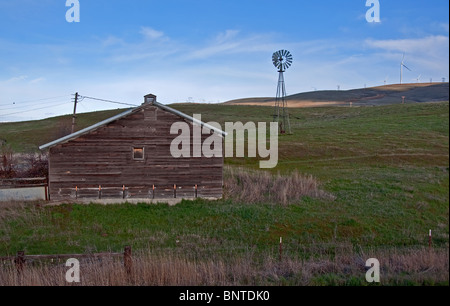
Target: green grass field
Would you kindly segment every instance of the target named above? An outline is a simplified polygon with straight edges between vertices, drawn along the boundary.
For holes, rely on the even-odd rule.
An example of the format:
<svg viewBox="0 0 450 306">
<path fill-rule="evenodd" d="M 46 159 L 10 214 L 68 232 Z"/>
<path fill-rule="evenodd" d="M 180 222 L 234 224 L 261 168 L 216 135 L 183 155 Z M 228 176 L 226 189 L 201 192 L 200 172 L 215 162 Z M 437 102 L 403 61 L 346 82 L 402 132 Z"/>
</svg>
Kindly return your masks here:
<svg viewBox="0 0 450 306">
<path fill-rule="evenodd" d="M 337 107 L 290 109 L 293 134 L 280 137 L 280 159 L 278 167 L 270 171 L 288 174 L 294 170 L 314 176 L 321 184 L 321 188 L 334 195 L 334 199 L 318 199 L 306 197 L 296 203 L 284 207 L 273 203 L 247 204 L 226 199 L 217 201 L 186 201 L 174 207 L 163 205 L 118 205 L 108 206 L 75 204 L 52 207 L 23 206 L 16 203 L 0 205 L 0 256 L 13 255 L 19 250 L 25 250 L 29 254 L 47 254 L 112 251 L 121 251 L 124 245 L 132 245 L 134 249 L 160 255 L 168 253 L 183 256 L 191 260 L 211 259 L 225 261 L 251 255 L 255 261 L 277 256 L 279 239 L 283 237 L 284 256 L 291 259 L 307 260 L 317 258 L 335 259 L 343 252 L 360 256 L 367 252 L 374 256 L 388 252 L 410 253 L 428 247 L 428 230 L 433 229 L 433 247 L 448 258 L 449 238 L 449 102 L 351 108 Z M 267 107 L 186 104 L 173 106 L 189 115 L 201 113 L 204 121 L 216 121 L 222 124 L 228 121 L 271 121 L 272 109 Z M 35 150 L 37 146 L 50 141 L 48 133 L 61 119 L 55 118 L 42 121 L 0 125 L 0 135 L 17 151 Z M 312 284 L 348 284 L 345 274 L 331 274 L 325 271 Z M 258 160 L 231 158 L 225 161 L 231 167 L 258 168 Z M 411 284 L 434 284 L 433 274 L 424 276 L 420 270 L 410 273 L 421 277 L 412 277 Z M 85 126 L 94 123 L 101 118 L 91 114 L 79 116 Z M 403 284 L 397 281 L 409 273 L 407 269 L 392 278 L 388 284 Z M 437 280 L 438 284 L 448 284 L 448 264 L 446 278 Z M 116 112 L 102 113 L 103 120 Z M 299 284 L 287 276 L 287 284 Z"/>
</svg>

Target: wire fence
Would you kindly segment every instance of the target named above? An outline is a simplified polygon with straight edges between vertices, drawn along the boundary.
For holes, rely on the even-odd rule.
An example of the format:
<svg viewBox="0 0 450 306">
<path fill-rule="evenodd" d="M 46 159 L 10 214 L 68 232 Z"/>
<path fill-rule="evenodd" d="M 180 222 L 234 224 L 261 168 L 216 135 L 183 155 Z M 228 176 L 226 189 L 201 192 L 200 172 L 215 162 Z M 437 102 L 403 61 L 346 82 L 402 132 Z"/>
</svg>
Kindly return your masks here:
<svg viewBox="0 0 450 306">
<path fill-rule="evenodd" d="M 21 251 L 17 252 L 16 256 L 0 257 L 0 261 L 4 267 L 8 263 L 13 263 L 19 276 L 23 273 L 27 266 L 38 261 L 38 262 L 51 261 L 51 263 L 59 262 L 61 260 L 75 259 L 79 260 L 84 259 L 95 259 L 116 257 L 120 257 L 123 259 L 123 263 L 125 271 L 129 276 L 132 271 L 133 260 L 132 257 L 132 250 L 131 246 L 124 246 L 124 253 L 115 253 L 107 252 L 103 253 L 81 254 L 64 254 L 42 255 L 26 255 L 25 251 Z"/>
</svg>

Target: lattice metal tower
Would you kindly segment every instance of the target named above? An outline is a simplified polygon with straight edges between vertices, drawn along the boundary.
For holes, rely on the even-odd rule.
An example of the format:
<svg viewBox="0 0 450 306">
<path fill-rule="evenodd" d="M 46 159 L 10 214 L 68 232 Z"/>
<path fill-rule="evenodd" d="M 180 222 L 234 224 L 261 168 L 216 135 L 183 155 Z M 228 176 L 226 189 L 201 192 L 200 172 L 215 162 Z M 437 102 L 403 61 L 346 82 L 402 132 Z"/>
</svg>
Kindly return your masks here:
<svg viewBox="0 0 450 306">
<path fill-rule="evenodd" d="M 285 50 L 281 50 L 274 53 L 272 58 L 274 66 L 278 69 L 279 75 L 278 85 L 275 105 L 274 122 L 278 122 L 279 128 L 279 132 L 282 134 L 289 133 L 287 134 L 292 134 L 291 129 L 288 110 L 287 106 L 286 95 L 285 83 L 284 78 L 284 73 L 292 64 L 293 58 L 289 51 Z"/>
</svg>

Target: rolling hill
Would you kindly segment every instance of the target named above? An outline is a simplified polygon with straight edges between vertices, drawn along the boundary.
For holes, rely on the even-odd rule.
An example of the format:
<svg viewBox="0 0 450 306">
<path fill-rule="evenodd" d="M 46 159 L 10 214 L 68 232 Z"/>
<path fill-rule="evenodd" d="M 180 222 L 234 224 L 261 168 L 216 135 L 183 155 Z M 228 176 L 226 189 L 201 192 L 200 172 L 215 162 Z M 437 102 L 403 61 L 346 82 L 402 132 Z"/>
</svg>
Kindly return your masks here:
<svg viewBox="0 0 450 306">
<path fill-rule="evenodd" d="M 449 83 L 431 84 L 415 84 L 393 85 L 372 88 L 343 91 L 320 91 L 296 94 L 288 97 L 289 106 L 293 108 L 291 112 L 292 124 L 296 125 L 300 119 L 306 118 L 308 113 L 315 113 L 314 107 L 325 106 L 348 106 L 350 101 L 356 106 L 376 106 L 396 104 L 400 104 L 403 96 L 407 97 L 406 104 L 413 104 L 425 102 L 449 101 Z M 0 123 L 0 146 L 4 143 L 8 143 L 15 152 L 29 152 L 38 151 L 38 147 L 41 145 L 69 134 L 71 129 L 72 115 L 67 115 L 36 121 L 17 122 L 7 123 Z M 257 122 L 263 119 L 267 121 L 272 119 L 271 110 L 260 106 L 274 106 L 274 98 L 249 98 L 247 99 L 236 100 L 220 104 L 201 104 L 195 103 L 173 104 L 172 107 L 188 114 L 202 114 L 202 119 L 206 121 L 215 121 L 219 123 L 241 121 L 252 121 Z M 117 109 L 97 112 L 78 114 L 76 130 L 82 129 L 125 111 L 125 109 Z M 344 110 L 329 110 L 340 115 Z M 302 111 L 294 111 L 294 108 L 302 109 Z M 312 110 L 305 111 L 306 106 Z"/>
<path fill-rule="evenodd" d="M 419 83 L 417 84 L 390 85 L 384 86 L 343 91 L 318 91 L 295 94 L 287 97 L 288 106 L 292 108 L 305 107 L 334 106 L 347 106 L 351 103 L 355 106 L 367 106 L 395 104 L 401 104 L 403 95 L 406 99 L 406 103 L 449 101 L 449 83 L 429 84 L 431 83 Z M 267 97 L 261 98 L 248 98 L 229 101 L 224 103 L 228 105 L 250 105 L 273 106 L 275 102 L 274 98 Z"/>
</svg>

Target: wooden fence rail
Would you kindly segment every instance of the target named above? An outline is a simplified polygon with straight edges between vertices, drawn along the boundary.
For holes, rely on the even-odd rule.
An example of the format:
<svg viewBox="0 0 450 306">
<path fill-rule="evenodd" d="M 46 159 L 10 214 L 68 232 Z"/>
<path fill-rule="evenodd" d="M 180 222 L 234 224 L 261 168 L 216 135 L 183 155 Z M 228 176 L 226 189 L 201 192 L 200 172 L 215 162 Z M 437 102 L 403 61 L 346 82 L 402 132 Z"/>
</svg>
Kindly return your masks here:
<svg viewBox="0 0 450 306">
<path fill-rule="evenodd" d="M 37 178 L 16 178 L 8 179 L 0 178 L 0 188 L 12 188 L 31 187 L 41 187 L 48 186 L 48 178 L 44 177 L 39 177 Z"/>
<path fill-rule="evenodd" d="M 125 270 L 128 275 L 131 275 L 132 271 L 132 250 L 131 246 L 126 246 L 123 253 L 105 253 L 83 254 L 66 254 L 44 255 L 25 255 L 25 251 L 19 251 L 16 256 L 10 257 L 0 257 L 0 262 L 4 263 L 6 261 L 13 261 L 15 265 L 18 274 L 22 274 L 25 268 L 27 261 L 36 260 L 49 260 L 69 259 L 73 258 L 77 259 L 90 258 L 115 257 L 123 257 L 123 261 Z"/>
<path fill-rule="evenodd" d="M 127 199 L 131 197 L 137 197 L 140 193 L 144 197 L 153 199 L 157 198 L 156 192 L 160 193 L 167 198 L 176 198 L 186 196 L 194 198 L 198 198 L 199 194 L 199 189 L 203 189 L 196 184 L 191 186 L 180 186 L 176 184 L 171 185 L 159 186 L 153 185 L 149 187 L 139 186 L 128 186 L 124 185 L 115 187 L 98 185 L 98 187 L 83 187 L 77 186 L 70 188 L 60 189 L 69 194 L 71 197 L 76 199 L 83 198 L 95 198 L 99 199 L 108 198 L 118 198 Z M 146 194 L 142 194 L 142 191 L 149 191 Z"/>
</svg>

